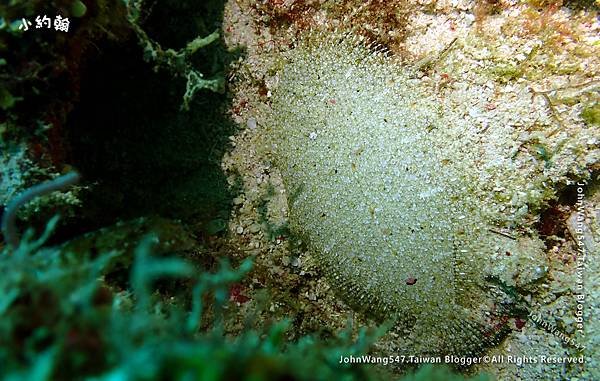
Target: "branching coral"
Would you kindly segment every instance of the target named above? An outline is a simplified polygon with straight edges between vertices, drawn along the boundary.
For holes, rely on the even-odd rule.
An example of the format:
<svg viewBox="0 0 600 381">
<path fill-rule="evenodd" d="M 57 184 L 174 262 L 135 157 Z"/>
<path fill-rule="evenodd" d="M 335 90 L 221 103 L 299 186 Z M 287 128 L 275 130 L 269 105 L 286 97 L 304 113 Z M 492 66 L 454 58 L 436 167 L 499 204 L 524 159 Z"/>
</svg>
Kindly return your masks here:
<svg viewBox="0 0 600 381">
<path fill-rule="evenodd" d="M 188 43 L 185 48 L 177 51 L 173 49 L 163 49 L 158 42 L 152 40 L 144 30 L 138 25 L 139 10 L 142 4 L 130 3 L 129 18 L 133 28 L 138 36 L 140 44 L 144 50 L 144 56 L 146 60 L 155 64 L 157 68 L 163 68 L 169 70 L 175 76 L 181 76 L 186 78 L 186 89 L 183 99 L 182 110 L 189 110 L 189 104 L 196 92 L 202 89 L 207 89 L 216 92 L 223 92 L 225 87 L 225 82 L 224 78 L 220 76 L 210 79 L 205 79 L 203 74 L 194 68 L 191 62 L 191 57 L 197 50 L 206 46 L 214 42 L 219 39 L 220 34 L 216 31 L 205 37 L 198 37 Z"/>
</svg>

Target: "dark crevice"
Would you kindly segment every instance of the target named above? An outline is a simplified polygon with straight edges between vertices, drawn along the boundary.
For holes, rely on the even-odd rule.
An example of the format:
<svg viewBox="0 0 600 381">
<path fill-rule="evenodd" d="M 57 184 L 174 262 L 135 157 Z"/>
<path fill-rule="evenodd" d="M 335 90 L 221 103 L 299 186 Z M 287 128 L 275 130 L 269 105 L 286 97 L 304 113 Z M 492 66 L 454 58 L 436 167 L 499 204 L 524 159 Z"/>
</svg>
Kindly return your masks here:
<svg viewBox="0 0 600 381">
<path fill-rule="evenodd" d="M 535 228 L 548 245 L 550 237 L 567 238 L 568 233 L 566 224 L 569 217 L 576 209 L 578 200 L 578 192 L 579 184 L 584 182 L 574 181 L 562 188 L 558 193 L 556 200 L 550 202 L 548 206 L 540 214 L 540 218 Z M 600 174 L 597 171 L 592 173 L 590 177 L 592 180 L 586 181 L 583 190 L 586 197 L 598 190 L 600 182 L 592 179 L 599 179 Z"/>
<path fill-rule="evenodd" d="M 220 166 L 221 157 L 228 148 L 228 136 L 234 133 L 234 124 L 226 114 L 230 101 L 227 95 L 204 90 L 198 91 L 190 105 L 190 111 L 182 111 L 181 106 L 187 79 L 166 70 L 156 70 L 151 63 L 144 61 L 142 50 L 136 36 L 132 34 L 127 41 L 108 41 L 98 44 L 100 54 L 88 64 L 81 78 L 80 99 L 69 116 L 66 126 L 66 138 L 70 147 L 68 161 L 83 174 L 83 185 L 90 187 L 83 194 L 82 213 L 65 228 L 70 236 L 123 220 L 146 215 L 155 215 L 197 223 L 209 221 L 216 218 L 226 220 L 229 215 L 232 195 Z M 188 26 L 189 20 L 169 21 L 159 29 L 157 17 L 168 20 L 159 10 L 164 8 L 196 18 L 213 14 L 222 14 L 223 1 L 210 3 L 221 8 L 199 14 L 174 6 L 172 0 L 154 3 L 144 25 L 150 36 L 169 46 L 178 47 L 180 41 L 189 41 L 221 22 L 219 18 L 209 22 L 211 27 L 198 28 L 198 22 Z M 203 63 L 193 66 L 207 76 L 222 75 L 230 57 L 220 40 L 201 50 L 192 58 Z"/>
</svg>

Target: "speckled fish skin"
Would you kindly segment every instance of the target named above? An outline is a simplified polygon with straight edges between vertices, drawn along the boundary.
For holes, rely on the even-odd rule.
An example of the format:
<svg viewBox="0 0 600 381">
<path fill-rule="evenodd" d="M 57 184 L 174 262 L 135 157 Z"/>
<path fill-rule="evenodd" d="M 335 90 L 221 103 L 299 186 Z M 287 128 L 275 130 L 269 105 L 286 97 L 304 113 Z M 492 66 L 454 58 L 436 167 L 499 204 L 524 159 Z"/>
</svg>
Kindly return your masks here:
<svg viewBox="0 0 600 381">
<path fill-rule="evenodd" d="M 498 342 L 500 336 L 484 312 L 495 304 L 492 288 L 486 281 L 486 267 L 492 252 L 501 250 L 506 240 L 490 232 L 484 205 L 472 193 L 474 164 L 449 157 L 446 145 L 438 131 L 446 127 L 440 107 L 419 92 L 416 81 L 383 53 L 375 53 L 352 36 L 335 36 L 327 38 L 309 38 L 292 51 L 273 97 L 272 112 L 267 118 L 267 126 L 276 160 L 289 195 L 290 223 L 295 232 L 306 238 L 312 251 L 338 294 L 354 308 L 381 319 L 396 317 L 400 331 L 407 333 L 402 347 L 416 354 L 466 354 L 478 352 Z"/>
</svg>

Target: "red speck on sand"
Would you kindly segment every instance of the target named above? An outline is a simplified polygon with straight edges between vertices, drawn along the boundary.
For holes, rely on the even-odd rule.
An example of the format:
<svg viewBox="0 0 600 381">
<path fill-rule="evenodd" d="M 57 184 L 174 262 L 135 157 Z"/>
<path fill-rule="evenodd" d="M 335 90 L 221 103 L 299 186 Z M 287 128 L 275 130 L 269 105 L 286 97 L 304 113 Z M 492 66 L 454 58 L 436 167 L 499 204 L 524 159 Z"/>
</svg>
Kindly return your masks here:
<svg viewBox="0 0 600 381">
<path fill-rule="evenodd" d="M 250 300 L 250 298 L 242 294 L 243 288 L 244 287 L 239 284 L 235 284 L 231 287 L 230 292 L 230 300 L 240 304 L 244 304 Z"/>
</svg>

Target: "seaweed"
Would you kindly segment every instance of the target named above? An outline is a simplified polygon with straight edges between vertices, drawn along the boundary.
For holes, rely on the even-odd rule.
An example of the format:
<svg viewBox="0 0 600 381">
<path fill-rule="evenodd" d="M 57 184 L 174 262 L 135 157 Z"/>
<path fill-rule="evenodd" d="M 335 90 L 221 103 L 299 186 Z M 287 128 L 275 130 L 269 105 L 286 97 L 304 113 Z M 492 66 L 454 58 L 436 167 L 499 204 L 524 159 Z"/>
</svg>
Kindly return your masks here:
<svg viewBox="0 0 600 381">
<path fill-rule="evenodd" d="M 294 379 L 314 379 L 312 370 L 308 373 L 306 362 L 317 368 L 322 380 L 339 374 L 368 380 L 366 369 L 333 366 L 340 352 L 357 355 L 364 351 L 381 332 L 360 334 L 358 341 L 353 343 L 348 332 L 341 334 L 337 344 L 326 344 L 308 336 L 295 343 L 286 342 L 284 333 L 289 325 L 287 321 L 277 322 L 261 330 L 248 329 L 233 339 L 223 338 L 223 312 L 228 302 L 230 286 L 241 279 L 252 267 L 250 259 L 243 262 L 235 270 L 223 259 L 216 272 L 198 271 L 193 264 L 176 257 L 158 257 L 152 254 L 157 236 L 147 235 L 137 247 L 130 277 L 130 289 L 118 290 L 105 281 L 108 265 L 117 253 L 111 252 L 102 253 L 94 259 L 84 254 L 43 246 L 57 223 L 56 217 L 50 221 L 41 237 L 34 240 L 31 229 L 26 232 L 19 246 L 11 255 L 6 247 L 0 257 L 0 268 L 5 275 L 0 282 L 0 316 L 0 360 L 3 365 L 0 375 L 5 379 L 27 378 L 31 380 L 92 378 L 97 380 L 112 379 L 198 379 L 205 380 L 234 379 L 261 380 L 290 376 Z M 192 308 L 187 311 L 180 302 L 169 303 L 157 293 L 154 285 L 158 279 L 181 278 L 191 280 L 195 285 L 190 295 Z M 207 317 L 207 307 L 214 312 L 207 328 L 202 328 L 201 320 Z"/>
</svg>

